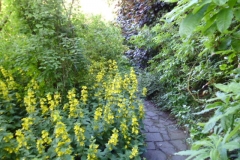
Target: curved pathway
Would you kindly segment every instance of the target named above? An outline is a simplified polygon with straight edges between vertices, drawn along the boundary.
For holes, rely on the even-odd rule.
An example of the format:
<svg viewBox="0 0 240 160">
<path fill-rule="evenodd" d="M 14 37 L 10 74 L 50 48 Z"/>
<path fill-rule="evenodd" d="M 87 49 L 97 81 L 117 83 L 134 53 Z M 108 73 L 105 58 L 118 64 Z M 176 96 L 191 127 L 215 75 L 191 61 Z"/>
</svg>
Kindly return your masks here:
<svg viewBox="0 0 240 160">
<path fill-rule="evenodd" d="M 146 138 L 147 149 L 143 156 L 144 157 L 148 160 L 185 160 L 186 158 L 187 157 L 174 155 L 176 152 L 187 149 L 186 139 L 188 136 L 186 132 L 178 128 L 175 121 L 166 113 L 161 111 L 150 102 L 145 100 L 144 104 L 145 108 L 145 119 L 143 120 L 144 126 L 145 131 L 141 131 L 145 134 Z"/>
</svg>

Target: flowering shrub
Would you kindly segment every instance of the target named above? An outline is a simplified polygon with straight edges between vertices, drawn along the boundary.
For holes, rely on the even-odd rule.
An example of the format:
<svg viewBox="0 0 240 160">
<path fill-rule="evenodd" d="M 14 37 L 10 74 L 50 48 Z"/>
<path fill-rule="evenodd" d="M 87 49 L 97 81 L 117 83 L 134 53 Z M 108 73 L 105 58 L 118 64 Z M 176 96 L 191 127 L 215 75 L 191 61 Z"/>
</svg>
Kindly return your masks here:
<svg viewBox="0 0 240 160">
<path fill-rule="evenodd" d="M 0 122 L 1 126 L 0 131 L 0 156 L 3 159 L 84 159 L 92 160 L 99 159 L 139 159 L 142 152 L 143 142 L 143 138 L 140 131 L 144 114 L 144 108 L 142 102 L 138 100 L 136 94 L 138 86 L 136 76 L 133 69 L 127 74 L 121 74 L 115 61 L 109 60 L 108 62 L 102 63 L 95 62 L 90 68 L 90 74 L 93 79 L 89 79 L 89 83 L 79 88 L 74 88 L 68 91 L 67 95 L 60 95 L 60 93 L 49 93 L 43 96 L 38 95 L 38 86 L 37 82 L 33 81 L 23 90 L 18 90 L 18 86 L 10 72 L 2 68 L 0 74 Z"/>
</svg>

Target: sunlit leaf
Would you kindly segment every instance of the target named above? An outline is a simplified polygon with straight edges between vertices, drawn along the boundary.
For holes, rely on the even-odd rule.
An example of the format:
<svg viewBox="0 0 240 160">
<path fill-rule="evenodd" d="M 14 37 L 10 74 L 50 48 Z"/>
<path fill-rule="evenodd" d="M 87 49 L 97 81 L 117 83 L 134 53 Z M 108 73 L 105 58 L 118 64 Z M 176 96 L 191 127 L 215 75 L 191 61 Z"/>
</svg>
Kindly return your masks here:
<svg viewBox="0 0 240 160">
<path fill-rule="evenodd" d="M 214 3 L 220 6 L 225 4 L 228 0 L 213 0 Z"/>
<path fill-rule="evenodd" d="M 184 19 L 180 25 L 180 27 L 179 31 L 180 35 L 184 37 L 184 36 L 189 37 L 199 24 L 201 20 L 203 17 L 205 10 L 206 12 L 207 6 L 206 4 L 203 8 L 196 13 L 195 14 L 191 13 Z"/>
<path fill-rule="evenodd" d="M 230 27 L 233 17 L 233 10 L 230 8 L 226 8 L 222 9 L 217 15 L 216 20 L 218 30 L 223 33 L 225 31 Z"/>
</svg>

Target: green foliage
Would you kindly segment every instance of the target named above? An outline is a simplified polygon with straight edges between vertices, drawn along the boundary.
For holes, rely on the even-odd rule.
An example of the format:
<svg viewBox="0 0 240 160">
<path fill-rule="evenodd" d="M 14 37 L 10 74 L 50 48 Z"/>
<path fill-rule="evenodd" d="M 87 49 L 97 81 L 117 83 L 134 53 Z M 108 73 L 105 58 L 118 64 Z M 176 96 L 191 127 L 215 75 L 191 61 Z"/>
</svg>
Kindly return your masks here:
<svg viewBox="0 0 240 160">
<path fill-rule="evenodd" d="M 44 84 L 46 90 L 51 91 L 55 91 L 55 89 L 65 94 L 71 88 L 82 84 L 88 79 L 87 75 L 88 65 L 93 61 L 116 59 L 121 60 L 121 55 L 126 48 L 121 44 L 123 39 L 118 28 L 110 24 L 101 21 L 100 17 L 95 17 L 87 18 L 81 13 L 77 12 L 77 8 L 72 4 L 69 8 L 62 0 L 46 1 L 30 1 L 22 0 L 20 1 L 13 1 L 7 2 L 3 1 L 6 7 L 6 14 L 8 14 L 10 9 L 12 12 L 9 17 L 8 23 L 6 24 L 1 32 L 1 38 L 4 39 L 1 45 L 1 55 L 7 59 L 8 59 L 1 64 L 8 68 L 20 68 L 27 73 L 30 77 L 34 76 L 39 82 Z"/>
<path fill-rule="evenodd" d="M 182 152 L 183 155 L 191 155 L 197 159 L 228 159 L 233 157 L 231 156 L 239 157 L 238 152 L 239 145 L 233 146 L 235 144 L 239 143 L 239 108 L 238 93 L 239 86 L 238 81 L 224 85 L 231 79 L 235 69 L 238 68 L 239 60 L 239 28 L 239 9 L 240 1 L 234 0 L 226 0 L 222 1 L 214 0 L 199 1 L 195 0 L 191 1 L 181 0 L 175 8 L 160 19 L 158 24 L 152 27 L 145 27 L 141 33 L 133 38 L 131 42 L 136 45 L 146 48 L 152 47 L 158 51 L 158 54 L 150 60 L 148 70 L 157 76 L 161 85 L 157 90 L 164 86 L 161 94 L 155 95 L 156 102 L 160 106 L 171 111 L 178 119 L 180 124 L 184 124 L 189 128 L 191 137 L 193 142 L 192 147 L 193 151 Z M 213 99 L 215 91 L 217 97 Z M 216 92 L 219 89 L 224 92 Z M 206 124 L 200 123 L 208 121 Z M 212 101 L 211 105 L 208 101 Z M 217 83 L 217 85 L 212 84 Z"/>
<path fill-rule="evenodd" d="M 82 39 L 81 48 L 83 49 L 84 53 L 88 59 L 95 61 L 106 61 L 110 59 L 121 59 L 123 53 L 126 49 L 127 48 L 122 45 L 123 43 L 123 37 L 122 37 L 120 28 L 113 25 L 113 24 L 101 21 L 101 17 L 97 16 L 93 17 L 90 18 L 92 19 L 86 19 L 86 18 L 80 21 L 74 22 L 79 24 L 78 28 L 77 33 Z"/>
<path fill-rule="evenodd" d="M 209 158 L 213 160 L 221 159 L 226 160 L 230 158 L 235 158 L 239 157 L 240 153 L 240 133 L 240 105 L 239 92 L 240 82 L 232 82 L 226 85 L 220 84 L 215 85 L 221 92 L 216 92 L 216 97 L 208 100 L 208 104 L 204 110 L 196 114 L 202 114 L 210 111 L 215 110 L 214 115 L 210 118 L 208 122 L 199 124 L 204 126 L 202 132 L 208 135 L 206 138 L 197 141 L 192 144 L 192 150 L 179 152 L 178 155 L 189 155 L 188 160 L 192 158 L 198 160 Z M 211 135 L 207 134 L 211 133 Z"/>
<path fill-rule="evenodd" d="M 137 97 L 138 84 L 134 70 L 129 68 L 129 62 L 121 55 L 125 48 L 122 44 L 123 39 L 119 28 L 112 24 L 103 22 L 99 17 L 86 18 L 83 14 L 79 13 L 73 2 L 69 6 L 63 0 L 2 0 L 3 8 L 0 12 L 0 22 L 3 18 L 4 23 L 0 23 L 0 56 L 0 125 L 0 155 L 1 159 L 87 159 L 91 160 L 98 159 L 140 159 L 140 155 L 143 151 L 143 137 L 140 131 L 144 114 L 143 104 Z M 119 61 L 120 68 L 115 60 Z"/>
</svg>

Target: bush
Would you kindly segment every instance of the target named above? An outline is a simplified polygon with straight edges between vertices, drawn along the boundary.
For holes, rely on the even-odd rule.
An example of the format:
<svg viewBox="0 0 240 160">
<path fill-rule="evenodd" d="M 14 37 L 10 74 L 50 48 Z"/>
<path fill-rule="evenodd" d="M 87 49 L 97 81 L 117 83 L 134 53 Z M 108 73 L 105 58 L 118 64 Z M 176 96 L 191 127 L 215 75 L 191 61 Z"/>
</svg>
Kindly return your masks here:
<svg viewBox="0 0 240 160">
<path fill-rule="evenodd" d="M 15 159 L 19 158 L 36 159 L 68 159 L 72 158 L 91 159 L 140 159 L 140 155 L 143 151 L 143 138 L 140 132 L 142 125 L 142 119 L 144 115 L 143 104 L 137 99 L 136 94 L 138 86 L 136 76 L 132 68 L 130 74 L 121 75 L 115 61 L 111 61 L 104 63 L 96 63 L 91 66 L 90 73 L 94 80 L 94 83 L 90 83 L 80 87 L 81 89 L 74 88 L 68 91 L 67 97 L 63 97 L 59 92 L 48 93 L 44 96 L 38 96 L 38 91 L 39 87 L 37 83 L 29 84 L 25 89 L 24 97 L 17 88 L 17 84 L 10 72 L 1 68 L 1 85 L 0 89 L 1 109 L 0 130 L 1 134 L 0 156 L 4 159 Z"/>
</svg>

